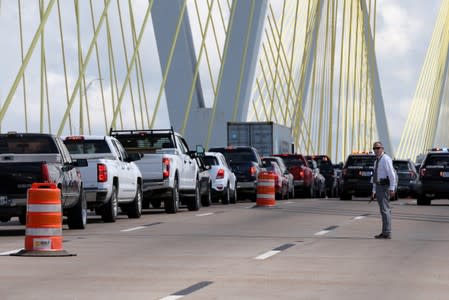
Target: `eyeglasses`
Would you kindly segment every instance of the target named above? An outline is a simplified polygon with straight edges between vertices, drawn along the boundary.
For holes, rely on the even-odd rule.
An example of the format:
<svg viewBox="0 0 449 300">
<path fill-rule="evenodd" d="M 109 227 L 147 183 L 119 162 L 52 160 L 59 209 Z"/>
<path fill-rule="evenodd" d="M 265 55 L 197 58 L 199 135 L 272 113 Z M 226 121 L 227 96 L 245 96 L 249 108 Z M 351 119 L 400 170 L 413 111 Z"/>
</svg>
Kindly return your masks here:
<svg viewBox="0 0 449 300">
<path fill-rule="evenodd" d="M 382 149 L 382 147 L 373 147 L 373 150 L 377 150 Z"/>
</svg>

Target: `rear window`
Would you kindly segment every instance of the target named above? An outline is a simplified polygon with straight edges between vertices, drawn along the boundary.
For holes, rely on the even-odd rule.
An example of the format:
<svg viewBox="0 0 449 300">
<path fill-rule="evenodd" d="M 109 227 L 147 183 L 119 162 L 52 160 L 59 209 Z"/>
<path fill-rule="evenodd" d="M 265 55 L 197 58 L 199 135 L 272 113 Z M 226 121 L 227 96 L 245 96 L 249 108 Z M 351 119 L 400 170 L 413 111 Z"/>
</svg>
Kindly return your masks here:
<svg viewBox="0 0 449 300">
<path fill-rule="evenodd" d="M 216 157 L 214 156 L 205 156 L 202 158 L 204 163 L 205 164 L 209 166 L 212 166 L 219 165 L 219 163 Z"/>
<path fill-rule="evenodd" d="M 301 166 L 305 165 L 305 163 L 302 157 L 300 156 L 281 156 L 284 162 L 287 167 L 297 166 Z"/>
<path fill-rule="evenodd" d="M 208 150 L 211 152 L 219 152 L 223 154 L 225 158 L 228 162 L 245 162 L 250 161 L 257 162 L 257 159 L 251 149 L 245 149 L 235 148 L 231 149 L 227 148 L 212 148 Z"/>
<path fill-rule="evenodd" d="M 449 155 L 429 155 L 426 159 L 424 164 L 426 165 L 424 166 L 438 166 L 449 167 Z"/>
<path fill-rule="evenodd" d="M 305 157 L 309 160 L 311 159 L 315 160 L 316 163 L 318 168 L 320 168 L 320 170 L 333 170 L 334 167 L 333 166 L 332 162 L 328 156 L 324 155 L 316 155 L 312 156 L 307 156 Z"/>
<path fill-rule="evenodd" d="M 71 154 L 92 154 L 107 153 L 111 153 L 111 152 L 105 140 L 64 140 L 64 143 Z"/>
<path fill-rule="evenodd" d="M 27 136 L 15 135 L 13 136 L 5 135 L 0 137 L 0 153 L 28 154 L 38 154 L 55 153 L 59 153 L 54 141 L 52 137 L 48 136 Z"/>
<path fill-rule="evenodd" d="M 114 136 L 116 138 L 120 141 L 124 148 L 128 150 L 154 150 L 166 148 L 174 148 L 174 144 L 172 140 L 172 134 L 167 134 L 135 135 L 123 135 L 119 134 Z"/>
<path fill-rule="evenodd" d="M 393 161 L 393 165 L 396 170 L 399 171 L 409 171 L 409 167 L 408 162 L 404 161 Z"/>
<path fill-rule="evenodd" d="M 370 167 L 374 167 L 374 163 L 376 159 L 377 158 L 373 155 L 374 156 L 349 156 L 346 165 L 349 167 L 362 167 L 366 168 Z"/>
</svg>

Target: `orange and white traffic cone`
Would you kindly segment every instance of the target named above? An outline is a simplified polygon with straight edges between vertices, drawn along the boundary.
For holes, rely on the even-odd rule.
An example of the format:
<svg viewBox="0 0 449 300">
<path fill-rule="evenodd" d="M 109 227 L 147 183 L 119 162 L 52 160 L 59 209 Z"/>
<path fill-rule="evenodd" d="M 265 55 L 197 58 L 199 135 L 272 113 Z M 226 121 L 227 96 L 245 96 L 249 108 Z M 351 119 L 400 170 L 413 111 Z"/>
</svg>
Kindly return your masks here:
<svg viewBox="0 0 449 300">
<path fill-rule="evenodd" d="M 269 172 L 260 172 L 258 176 L 256 206 L 267 206 L 271 207 L 276 205 L 275 194 L 275 175 Z"/>
<path fill-rule="evenodd" d="M 75 254 L 70 254 L 63 249 L 62 228 L 62 221 L 61 192 L 54 183 L 33 183 L 27 194 L 26 228 L 25 237 L 25 248 L 17 253 L 10 255 L 17 256 L 72 256 Z"/>
</svg>

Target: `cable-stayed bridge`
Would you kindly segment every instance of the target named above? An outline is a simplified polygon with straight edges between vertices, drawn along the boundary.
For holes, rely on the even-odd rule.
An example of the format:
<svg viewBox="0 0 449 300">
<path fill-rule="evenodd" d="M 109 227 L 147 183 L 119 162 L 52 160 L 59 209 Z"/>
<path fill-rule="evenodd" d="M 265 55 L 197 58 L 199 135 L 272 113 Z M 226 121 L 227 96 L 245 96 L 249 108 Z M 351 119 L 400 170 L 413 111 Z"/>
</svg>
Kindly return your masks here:
<svg viewBox="0 0 449 300">
<path fill-rule="evenodd" d="M 115 0 L 93 1 L 84 0 L 64 1 L 56 0 L 14 1 L 1 1 L 0 24 L 9 30 L 1 38 L 3 48 L 0 99 L 0 119 L 1 131 L 51 132 L 59 135 L 78 134 L 106 134 L 110 128 L 131 129 L 173 127 L 184 135 L 191 145 L 202 144 L 207 147 L 226 144 L 226 121 L 270 121 L 291 127 L 296 152 L 328 154 L 335 161 L 342 161 L 352 150 L 368 150 L 375 140 L 382 140 L 388 152 L 393 153 L 375 55 L 377 0 L 316 1 L 306 0 Z M 448 144 L 442 123 L 446 116 L 447 82 L 447 37 L 448 1 L 443 1 L 408 120 L 396 156 L 412 158 L 437 143 Z"/>
</svg>

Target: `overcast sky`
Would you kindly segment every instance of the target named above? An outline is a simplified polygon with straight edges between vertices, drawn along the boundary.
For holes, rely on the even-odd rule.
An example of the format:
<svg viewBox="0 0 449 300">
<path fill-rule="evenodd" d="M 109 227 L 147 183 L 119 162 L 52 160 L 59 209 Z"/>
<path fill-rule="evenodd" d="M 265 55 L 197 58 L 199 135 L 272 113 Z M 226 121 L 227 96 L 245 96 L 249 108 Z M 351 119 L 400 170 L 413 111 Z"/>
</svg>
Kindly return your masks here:
<svg viewBox="0 0 449 300">
<path fill-rule="evenodd" d="M 395 149 L 397 149 L 401 135 L 414 94 L 429 43 L 442 0 L 379 0 L 378 5 L 376 47 L 377 60 L 384 102 L 392 143 Z"/>
<path fill-rule="evenodd" d="M 376 54 L 385 108 L 393 147 L 397 149 L 401 134 L 413 97 L 424 59 L 442 0 L 377 0 L 377 15 Z M 0 45 L 3 54 L 0 60 L 2 67 L 0 74 L 0 102 L 4 101 L 20 64 L 18 52 L 17 18 L 7 12 L 17 9 L 17 1 L 9 0 L 0 2 Z M 34 9 L 24 10 L 24 23 L 28 24 L 34 20 L 34 24 L 37 24 L 38 12 Z M 154 90 L 158 91 L 160 80 L 160 70 L 154 70 L 154 66 L 152 72 L 146 71 L 151 78 L 157 78 Z M 29 41 L 35 30 L 36 26 L 26 26 L 24 35 Z M 137 12 L 136 17 L 142 19 L 143 12 L 148 2 L 142 0 L 133 0 L 135 5 L 140 4 L 142 8 L 141 16 Z M 99 85 L 97 81 L 89 91 L 89 95 L 99 95 Z M 63 84 L 60 77 L 54 85 L 54 90 L 61 90 L 60 100 L 64 98 L 62 91 L 59 87 Z M 13 127 L 7 122 L 17 121 L 17 118 L 5 118 L 2 129 Z M 157 53 L 149 49 L 144 53 L 150 54 L 148 61 L 157 57 Z M 22 1 L 24 7 L 37 2 Z M 57 18 L 49 21 L 57 28 Z M 39 83 L 32 81 L 29 85 L 35 84 L 38 92 Z M 67 7 L 73 6 L 73 1 L 69 4 L 63 6 Z M 52 31 L 46 30 L 47 38 Z M 153 93 L 149 98 L 157 98 Z M 89 22 L 81 23 L 88 27 Z M 38 110 L 37 105 L 30 109 Z M 77 44 L 73 43 L 72 48 L 76 48 Z M 151 64 L 159 67 L 157 63 L 152 62 Z M 13 107 L 9 109 L 18 109 L 20 106 Z M 88 1 L 80 1 L 80 3 L 88 3 Z M 39 66 L 35 66 L 35 70 L 39 70 Z M 128 2 L 123 1 L 123 7 Z M 147 31 L 152 35 L 152 29 Z M 274 4 L 279 0 L 272 0 Z M 144 44 L 150 45 L 151 41 Z M 340 6 L 343 0 L 339 0 Z M 88 80 L 94 80 L 94 76 Z M 60 70 L 56 74 L 61 74 Z"/>
</svg>

